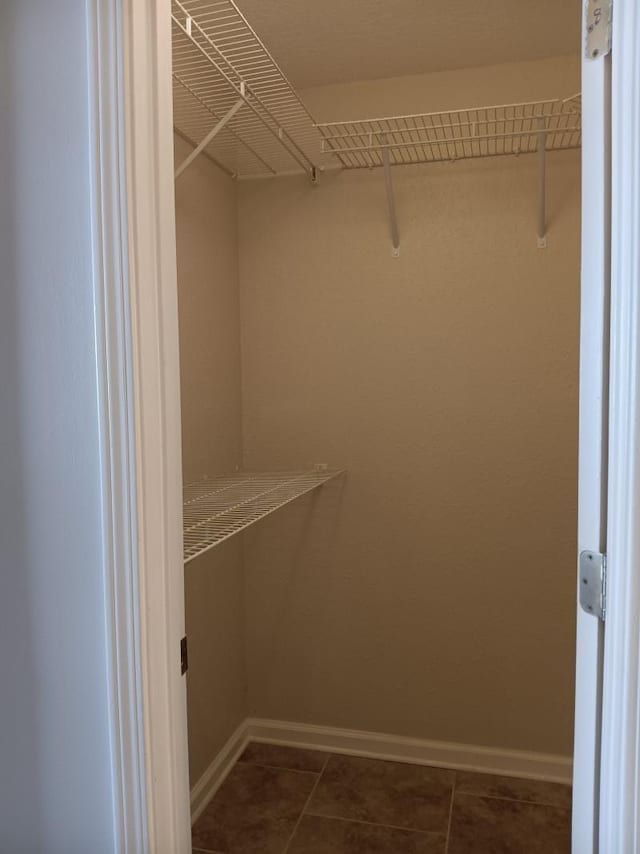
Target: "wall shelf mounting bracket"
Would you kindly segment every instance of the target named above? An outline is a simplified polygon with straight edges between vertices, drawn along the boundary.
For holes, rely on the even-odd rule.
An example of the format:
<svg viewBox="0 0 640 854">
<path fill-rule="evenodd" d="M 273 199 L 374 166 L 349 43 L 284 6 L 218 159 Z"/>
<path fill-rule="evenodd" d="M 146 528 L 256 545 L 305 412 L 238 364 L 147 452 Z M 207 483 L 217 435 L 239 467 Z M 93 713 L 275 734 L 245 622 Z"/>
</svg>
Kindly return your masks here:
<svg viewBox="0 0 640 854">
<path fill-rule="evenodd" d="M 540 129 L 537 140 L 538 164 L 538 206 L 537 229 L 537 244 L 538 248 L 547 248 L 546 227 L 546 148 L 547 136 L 545 120 L 542 118 L 538 120 L 538 125 Z"/>
<path fill-rule="evenodd" d="M 394 193 L 391 172 L 388 147 L 386 145 L 386 137 L 384 134 L 380 139 L 382 147 L 381 152 L 382 156 L 388 209 L 392 242 L 392 257 L 399 257 L 400 251 L 400 242 Z"/>
<path fill-rule="evenodd" d="M 174 126 L 184 136 L 196 142 L 233 178 L 305 173 L 311 177 L 320 153 L 321 136 L 303 102 L 233 0 L 171 0 L 172 42 L 172 70 L 174 101 Z M 209 133 L 212 122 L 218 122 L 221 116 L 227 124 Z M 240 112 L 229 117 L 230 108 Z M 245 104 L 242 110 L 238 104 L 239 99 Z M 179 170 L 186 168 L 186 161 Z"/>
<path fill-rule="evenodd" d="M 211 130 L 185 159 L 175 171 L 174 179 L 177 179 L 180 175 L 220 132 L 236 114 L 245 102 L 244 82 L 241 86 L 242 97 L 238 99 L 219 121 L 217 122 Z"/>
<path fill-rule="evenodd" d="M 579 92 L 567 98 L 473 107 L 459 110 L 321 123 L 316 125 L 323 138 L 323 153 L 334 155 L 345 169 L 385 168 L 394 253 L 398 256 L 399 238 L 389 166 L 458 161 L 463 159 L 538 153 L 537 245 L 542 249 L 547 245 L 546 188 L 546 162 L 547 152 L 580 148 L 581 138 L 581 98 Z"/>
</svg>

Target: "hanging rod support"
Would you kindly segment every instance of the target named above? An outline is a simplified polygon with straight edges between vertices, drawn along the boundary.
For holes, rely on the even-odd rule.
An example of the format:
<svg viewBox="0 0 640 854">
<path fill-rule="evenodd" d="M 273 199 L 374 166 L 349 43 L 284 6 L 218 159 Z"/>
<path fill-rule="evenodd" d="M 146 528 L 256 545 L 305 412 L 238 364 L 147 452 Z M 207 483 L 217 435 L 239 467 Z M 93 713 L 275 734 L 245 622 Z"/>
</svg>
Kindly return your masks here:
<svg viewBox="0 0 640 854">
<path fill-rule="evenodd" d="M 546 248 L 547 244 L 546 231 L 546 142 L 547 136 L 545 122 L 545 118 L 538 118 L 538 125 L 541 130 L 538 133 L 537 145 L 538 155 L 538 201 L 537 234 L 537 244 L 538 248 Z"/>
<path fill-rule="evenodd" d="M 396 211 L 389 156 L 389 150 L 386 144 L 386 136 L 382 136 L 380 140 L 382 144 L 381 153 L 383 164 L 389 216 L 392 241 L 392 257 L 399 257 L 400 251 L 400 242 Z"/>
<path fill-rule="evenodd" d="M 185 159 L 175 171 L 174 179 L 177 179 L 181 174 L 227 124 L 235 115 L 245 102 L 244 98 L 240 98 L 216 124 L 191 153 Z"/>
</svg>

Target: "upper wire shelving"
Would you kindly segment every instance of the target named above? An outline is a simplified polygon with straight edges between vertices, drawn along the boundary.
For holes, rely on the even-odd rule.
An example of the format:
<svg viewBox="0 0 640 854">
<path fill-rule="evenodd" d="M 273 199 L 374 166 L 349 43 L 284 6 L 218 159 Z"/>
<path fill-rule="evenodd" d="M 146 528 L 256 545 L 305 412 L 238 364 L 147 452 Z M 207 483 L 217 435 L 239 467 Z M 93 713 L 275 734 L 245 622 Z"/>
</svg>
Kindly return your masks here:
<svg viewBox="0 0 640 854">
<path fill-rule="evenodd" d="M 580 147 L 581 131 L 580 95 L 575 95 L 564 100 L 558 99 L 371 119 L 321 123 L 317 126 L 323 137 L 323 150 L 336 156 L 345 169 L 383 167 L 386 151 L 391 165 L 426 163 L 478 157 L 531 153 L 538 151 L 542 133 L 547 151 Z"/>
<path fill-rule="evenodd" d="M 399 257 L 400 239 L 390 166 L 441 162 L 472 158 L 538 153 L 537 247 L 546 248 L 546 153 L 550 151 L 579 148 L 581 140 L 581 99 L 579 94 L 565 99 L 556 99 L 359 120 L 322 123 L 317 126 L 323 137 L 323 152 L 334 154 L 344 169 L 384 168 L 393 257 Z"/>
<path fill-rule="evenodd" d="M 315 179 L 317 170 L 328 158 L 321 153 L 321 137 L 309 112 L 265 46 L 232 0 L 172 0 L 173 89 L 174 125 L 179 133 L 196 147 L 196 153 L 203 150 L 233 177 L 304 173 Z M 188 161 L 177 169 L 177 176 Z"/>
<path fill-rule="evenodd" d="M 176 169 L 176 179 L 203 150 L 234 179 L 305 173 L 316 183 L 319 170 L 329 167 L 352 169 L 383 167 L 394 257 L 399 255 L 400 240 L 390 166 L 441 162 L 472 158 L 538 153 L 539 165 L 537 220 L 538 247 L 546 247 L 546 152 L 580 147 L 581 137 L 581 95 L 566 98 L 348 121 L 315 123 L 307 108 L 233 0 L 172 0 L 174 113 L 174 125 L 178 133 L 190 142 L 194 149 Z"/>
<path fill-rule="evenodd" d="M 318 467 L 314 470 L 267 472 L 238 472 L 226 476 L 203 479 L 185 486 L 183 490 L 183 522 L 184 562 L 186 563 L 262 519 L 292 501 L 343 474 L 344 470 L 335 470 Z"/>
</svg>

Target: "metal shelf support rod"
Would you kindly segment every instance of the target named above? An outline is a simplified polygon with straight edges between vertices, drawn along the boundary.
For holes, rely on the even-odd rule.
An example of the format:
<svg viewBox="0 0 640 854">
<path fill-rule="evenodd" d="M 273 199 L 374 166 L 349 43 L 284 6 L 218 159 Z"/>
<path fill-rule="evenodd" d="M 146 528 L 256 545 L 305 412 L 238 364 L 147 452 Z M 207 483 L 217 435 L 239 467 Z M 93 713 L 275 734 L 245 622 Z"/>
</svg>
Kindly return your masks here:
<svg viewBox="0 0 640 854">
<path fill-rule="evenodd" d="M 228 127 L 227 131 L 234 139 L 251 153 L 257 160 L 263 164 L 270 174 L 277 175 L 276 170 L 262 157 L 258 153 L 247 141 L 240 137 L 233 128 Z M 213 118 L 217 119 L 218 117 L 202 99 L 179 75 L 174 72 L 173 77 L 206 111 L 210 113 Z M 236 173 L 223 166 L 221 168 L 225 169 L 232 177 L 237 177 Z"/>
<path fill-rule="evenodd" d="M 537 234 L 537 244 L 538 248 L 546 248 L 547 244 L 546 233 L 546 144 L 547 134 L 545 128 L 546 127 L 544 118 L 540 118 L 538 121 L 539 130 L 537 143 L 538 153 L 538 201 Z"/>
<path fill-rule="evenodd" d="M 392 179 L 389 158 L 389 152 L 387 147 L 382 147 L 382 155 L 387 199 L 392 241 L 392 253 L 393 257 L 399 257 L 400 242 Z M 386 144 L 386 137 L 382 137 L 381 141 Z"/>
<path fill-rule="evenodd" d="M 235 115 L 238 111 L 245 103 L 244 98 L 240 98 L 233 105 L 196 147 L 185 159 L 176 170 L 174 178 L 177 179 L 191 163 L 196 158 Z M 244 88 L 244 83 L 241 87 Z"/>
</svg>

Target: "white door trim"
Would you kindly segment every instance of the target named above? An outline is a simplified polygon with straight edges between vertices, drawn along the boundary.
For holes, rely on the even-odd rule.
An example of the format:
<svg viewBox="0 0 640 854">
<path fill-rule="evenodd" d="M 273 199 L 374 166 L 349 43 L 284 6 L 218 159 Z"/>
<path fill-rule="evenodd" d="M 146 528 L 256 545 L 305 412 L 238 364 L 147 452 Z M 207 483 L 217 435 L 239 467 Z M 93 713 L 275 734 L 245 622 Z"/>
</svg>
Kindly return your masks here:
<svg viewBox="0 0 640 854">
<path fill-rule="evenodd" d="M 111 675 L 113 768 L 119 852 L 187 854 L 190 844 L 185 685 L 179 670 L 179 639 L 185 630 L 182 551 L 179 381 L 173 180 L 170 11 L 168 0 L 90 0 L 91 89 L 94 141 L 94 214 L 96 321 L 98 337 L 106 578 Z M 614 29 L 614 271 L 612 394 L 609 564 L 610 570 L 606 663 L 601 825 L 601 854 L 621 854 L 638 848 L 637 796 L 638 792 L 640 698 L 638 692 L 640 601 L 638 585 L 640 570 L 634 525 L 640 492 L 635 440 L 640 414 L 640 375 L 637 368 L 638 288 L 638 236 L 640 87 L 636 44 L 640 43 L 639 13 L 634 0 L 617 0 Z"/>
<path fill-rule="evenodd" d="M 582 223 L 580 289 L 579 463 L 578 502 L 578 553 L 584 550 L 604 551 L 606 547 L 608 384 L 610 257 L 610 56 L 603 56 L 596 60 L 582 57 Z M 584 612 L 576 601 L 577 614 L 572 849 L 575 854 L 596 854 L 598 845 L 598 811 L 600 776 L 602 669 L 604 629 L 600 619 Z M 576 572 L 576 590 L 581 580 Z M 586 20 L 581 31 L 586 33 Z M 586 17 L 586 3 L 582 13 Z"/>
<path fill-rule="evenodd" d="M 108 659 L 114 829 L 117 852 L 146 851 L 146 829 L 144 735 L 140 703 L 141 677 L 136 542 L 135 479 L 132 461 L 135 457 L 134 423 L 129 393 L 131 386 L 131 340 L 126 247 L 125 186 L 122 172 L 123 134 L 121 107 L 121 78 L 112 72 L 120 63 L 120 34 L 116 3 L 88 3 L 89 89 L 93 157 L 91 178 L 92 210 L 93 279 L 100 434 L 103 549 Z"/>
<path fill-rule="evenodd" d="M 640 8 L 636 0 L 619 0 L 614 7 L 612 65 L 612 200 L 610 409 L 607 607 L 604 666 L 600 821 L 600 851 L 604 854 L 630 854 L 640 850 L 639 812 L 640 808 L 640 370 L 639 357 L 640 303 L 640 50 Z"/>
<path fill-rule="evenodd" d="M 182 537 L 181 433 L 173 157 L 171 63 L 171 24 L 169 0 L 123 0 L 123 99 L 125 130 L 129 291 L 132 322 L 132 402 L 134 407 L 140 609 L 142 672 L 142 698 L 145 735 L 149 850 L 154 854 L 186 854 L 190 849 L 190 823 L 185 679 L 180 675 L 180 639 L 184 633 L 184 575 Z"/>
<path fill-rule="evenodd" d="M 102 462 L 103 523 L 109 659 L 115 836 L 118 854 L 186 854 L 191 851 L 185 681 L 180 674 L 179 642 L 184 632 L 180 417 L 172 130 L 170 6 L 168 0 L 93 0 L 88 4 L 90 85 L 93 144 L 92 160 L 94 277 Z"/>
</svg>

